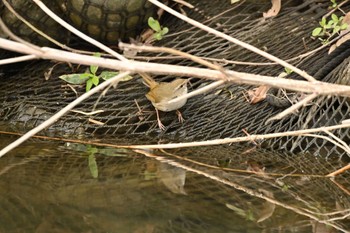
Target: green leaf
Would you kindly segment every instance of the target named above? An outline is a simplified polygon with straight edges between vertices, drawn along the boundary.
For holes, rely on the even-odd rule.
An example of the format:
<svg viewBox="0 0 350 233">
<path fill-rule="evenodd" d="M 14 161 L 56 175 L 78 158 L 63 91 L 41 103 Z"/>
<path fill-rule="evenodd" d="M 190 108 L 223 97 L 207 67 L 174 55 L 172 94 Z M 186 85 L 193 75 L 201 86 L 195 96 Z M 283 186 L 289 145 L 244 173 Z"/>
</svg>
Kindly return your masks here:
<svg viewBox="0 0 350 233">
<path fill-rule="evenodd" d="M 167 34 L 169 31 L 170 30 L 166 27 L 164 27 L 161 31 L 161 33 L 163 36 Z"/>
<path fill-rule="evenodd" d="M 332 6 L 332 8 L 338 7 L 337 6 L 336 0 L 331 0 Z"/>
<path fill-rule="evenodd" d="M 340 26 L 335 26 L 333 30 L 333 34 L 335 34 L 340 31 L 341 27 L 340 29 Z"/>
<path fill-rule="evenodd" d="M 90 72 L 95 75 L 96 75 L 96 73 L 99 67 L 97 66 L 91 65 L 90 68 Z M 95 57 L 101 57 L 101 53 L 97 52 L 92 55 Z"/>
<path fill-rule="evenodd" d="M 333 20 L 331 20 L 323 27 L 326 28 L 331 28 L 333 25 L 334 24 Z"/>
<path fill-rule="evenodd" d="M 321 27 L 324 27 L 326 24 L 326 19 L 324 16 L 321 21 L 319 23 Z"/>
<path fill-rule="evenodd" d="M 347 23 L 343 23 L 340 27 L 341 27 L 341 30 L 346 30 L 348 28 L 348 24 Z"/>
<path fill-rule="evenodd" d="M 157 32 L 161 31 L 161 27 L 157 19 L 156 21 L 153 17 L 149 17 L 148 20 L 148 25 L 156 32 Z"/>
<path fill-rule="evenodd" d="M 119 74 L 119 72 L 111 71 L 104 71 L 98 76 L 104 80 L 107 80 Z M 126 76 L 119 81 L 128 81 L 132 79 L 133 77 L 129 75 Z"/>
<path fill-rule="evenodd" d="M 99 77 L 97 76 L 95 76 L 91 78 L 93 84 L 96 86 L 99 84 Z"/>
<path fill-rule="evenodd" d="M 289 74 L 290 74 L 294 71 L 286 67 L 284 68 L 286 73 Z"/>
<path fill-rule="evenodd" d="M 161 33 L 156 33 L 153 35 L 156 40 L 161 40 L 162 38 L 162 37 Z"/>
<path fill-rule="evenodd" d="M 86 83 L 86 92 L 87 92 L 91 89 L 93 84 L 92 79 L 88 79 Z"/>
<path fill-rule="evenodd" d="M 95 57 L 101 57 L 101 53 L 100 52 L 96 52 L 92 55 Z"/>
<path fill-rule="evenodd" d="M 111 71 L 104 71 L 98 76 L 104 80 L 107 80 L 119 74 L 119 72 Z"/>
<path fill-rule="evenodd" d="M 91 74 L 96 75 L 97 69 L 98 71 L 98 66 L 91 65 L 90 68 L 90 70 Z"/>
<path fill-rule="evenodd" d="M 339 20 L 338 16 L 336 14 L 332 14 L 331 17 L 334 22 L 338 22 Z"/>
<path fill-rule="evenodd" d="M 80 78 L 83 79 L 87 79 L 92 77 L 94 76 L 90 73 L 82 73 L 81 75 L 80 73 Z"/>
<path fill-rule="evenodd" d="M 98 176 L 98 168 L 95 157 L 94 153 L 90 153 L 92 154 L 89 154 L 88 160 L 88 164 L 89 166 L 90 172 L 93 178 L 97 178 Z"/>
<path fill-rule="evenodd" d="M 319 27 L 315 28 L 312 32 L 312 36 L 317 37 L 315 36 L 319 36 L 322 31 L 322 28 Z"/>
<path fill-rule="evenodd" d="M 70 84 L 78 85 L 83 84 L 90 78 L 88 77 L 83 77 L 84 74 L 65 74 L 67 75 L 63 75 L 59 76 L 59 78 Z"/>
</svg>

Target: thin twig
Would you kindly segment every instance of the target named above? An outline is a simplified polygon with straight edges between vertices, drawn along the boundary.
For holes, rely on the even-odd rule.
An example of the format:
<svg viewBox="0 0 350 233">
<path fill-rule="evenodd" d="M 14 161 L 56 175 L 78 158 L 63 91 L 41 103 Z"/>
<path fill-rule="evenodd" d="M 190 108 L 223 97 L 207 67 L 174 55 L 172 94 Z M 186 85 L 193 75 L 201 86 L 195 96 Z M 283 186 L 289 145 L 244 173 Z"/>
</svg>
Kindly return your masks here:
<svg viewBox="0 0 350 233">
<path fill-rule="evenodd" d="M 324 130 L 325 134 L 326 133 L 339 143 L 343 146 L 342 148 L 346 151 L 347 151 L 348 154 L 350 154 L 350 148 L 346 142 L 342 140 L 338 137 L 332 133 L 327 130 Z"/>
<path fill-rule="evenodd" d="M 350 164 L 348 164 L 348 165 L 341 168 L 333 172 L 328 174 L 328 175 L 325 176 L 329 177 L 333 177 L 338 175 L 344 172 L 345 172 L 345 171 L 350 169 Z"/>
<path fill-rule="evenodd" d="M 12 58 L 4 59 L 0 60 L 0 65 L 2 65 L 14 63 L 26 61 L 33 60 L 39 58 L 35 55 L 23 55 L 25 56 L 21 56 Z"/>
</svg>

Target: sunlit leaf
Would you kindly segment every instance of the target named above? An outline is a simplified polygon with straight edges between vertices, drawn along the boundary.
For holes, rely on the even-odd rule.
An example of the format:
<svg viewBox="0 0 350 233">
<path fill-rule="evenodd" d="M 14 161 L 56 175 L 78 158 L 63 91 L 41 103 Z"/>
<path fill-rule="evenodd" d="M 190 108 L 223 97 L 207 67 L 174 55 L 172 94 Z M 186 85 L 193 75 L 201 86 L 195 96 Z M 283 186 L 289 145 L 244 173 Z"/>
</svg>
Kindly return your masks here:
<svg viewBox="0 0 350 233">
<path fill-rule="evenodd" d="M 111 71 L 104 71 L 98 76 L 104 80 L 107 80 L 119 74 L 119 72 Z"/>
<path fill-rule="evenodd" d="M 346 23 L 344 23 L 340 26 L 342 31 L 343 30 L 344 30 L 348 28 L 348 24 Z"/>
<path fill-rule="evenodd" d="M 96 86 L 99 84 L 99 77 L 95 76 L 93 78 L 92 76 L 92 80 L 91 78 L 93 84 Z"/>
<path fill-rule="evenodd" d="M 331 17 L 334 22 L 338 22 L 339 20 L 337 15 L 336 14 L 332 14 Z"/>
<path fill-rule="evenodd" d="M 162 35 L 166 35 L 169 31 L 170 30 L 166 27 L 165 27 L 161 30 L 162 34 Z"/>
<path fill-rule="evenodd" d="M 157 32 L 161 31 L 161 27 L 157 19 L 156 21 L 153 17 L 149 17 L 148 20 L 148 24 L 153 30 Z"/>
<path fill-rule="evenodd" d="M 119 72 L 111 71 L 104 71 L 98 76 L 104 80 L 107 80 L 116 76 L 120 73 Z M 123 78 L 118 81 L 128 81 L 132 79 L 133 77 L 129 75 L 128 75 Z"/>
<path fill-rule="evenodd" d="M 68 83 L 76 85 L 84 84 L 89 78 L 88 76 L 86 77 L 81 76 L 84 74 L 65 74 L 67 75 L 62 75 L 58 77 Z"/>
<path fill-rule="evenodd" d="M 314 36 L 315 37 L 320 35 L 322 31 L 322 28 L 319 27 L 315 28 L 312 32 L 312 36 Z"/>
<path fill-rule="evenodd" d="M 91 65 L 90 68 L 90 72 L 95 75 L 96 75 L 97 69 L 98 71 L 98 66 Z"/>
<path fill-rule="evenodd" d="M 97 69 L 98 71 L 98 66 L 92 65 L 90 67 L 90 72 L 95 75 L 96 75 Z M 101 53 L 97 52 L 92 55 L 95 57 L 101 57 Z"/>
<path fill-rule="evenodd" d="M 162 37 L 161 33 L 156 33 L 155 32 L 154 37 L 156 40 L 161 40 L 162 38 Z"/>
<path fill-rule="evenodd" d="M 86 83 L 86 92 L 88 92 L 92 87 L 93 83 L 91 79 L 88 79 Z"/>
</svg>

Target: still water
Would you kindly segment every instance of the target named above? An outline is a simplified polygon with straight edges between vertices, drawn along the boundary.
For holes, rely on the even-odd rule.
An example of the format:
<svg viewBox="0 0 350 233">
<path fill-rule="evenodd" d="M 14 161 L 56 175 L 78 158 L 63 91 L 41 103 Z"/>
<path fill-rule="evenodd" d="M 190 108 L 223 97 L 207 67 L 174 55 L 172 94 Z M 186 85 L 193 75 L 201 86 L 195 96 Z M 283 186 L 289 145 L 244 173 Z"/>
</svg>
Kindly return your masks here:
<svg viewBox="0 0 350 233">
<path fill-rule="evenodd" d="M 0 221 L 0 232 L 119 232 L 144 233 L 167 232 L 340 232 L 350 232 L 350 191 L 349 172 L 345 172 L 334 179 L 325 178 L 324 175 L 346 165 L 347 161 L 327 160 L 307 154 L 301 156 L 274 153 L 251 147 L 232 146 L 221 146 L 159 151 L 136 152 L 131 150 L 95 147 L 79 144 L 50 142 L 35 139 L 25 143 L 21 146 L 0 159 L 0 204 L 1 208 Z M 0 147 L 2 148 L 17 137 L 0 136 Z"/>
</svg>

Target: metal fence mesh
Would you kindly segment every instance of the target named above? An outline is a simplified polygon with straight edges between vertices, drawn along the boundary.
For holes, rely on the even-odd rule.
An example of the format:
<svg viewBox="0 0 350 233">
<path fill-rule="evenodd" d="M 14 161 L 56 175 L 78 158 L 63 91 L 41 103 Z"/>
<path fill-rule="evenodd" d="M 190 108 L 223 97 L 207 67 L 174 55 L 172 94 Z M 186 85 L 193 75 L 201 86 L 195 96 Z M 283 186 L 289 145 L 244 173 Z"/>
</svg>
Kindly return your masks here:
<svg viewBox="0 0 350 233">
<path fill-rule="evenodd" d="M 150 135 L 156 138 L 187 141 L 213 139 L 229 137 L 245 136 L 242 130 L 245 129 L 249 134 L 279 132 L 337 124 L 349 117 L 349 104 L 346 98 L 336 97 L 320 97 L 313 105 L 304 107 L 294 115 L 288 116 L 281 120 L 265 124 L 266 120 L 282 110 L 274 107 L 265 102 L 253 105 L 249 104 L 244 97 L 244 91 L 252 87 L 233 84 L 225 86 L 220 92 L 216 90 L 202 96 L 191 98 L 181 110 L 185 119 L 184 125 L 179 124 L 174 113 L 161 113 L 162 122 L 168 127 L 163 133 L 158 129 L 153 108 L 145 96 L 147 89 L 135 74 L 134 81 L 120 83 L 116 89 L 112 89 L 97 102 L 99 95 L 94 96 L 78 106 L 77 110 L 90 111 L 96 103 L 96 108 L 105 111 L 91 118 L 104 123 L 104 125 L 89 123 L 87 116 L 71 112 L 48 129 L 46 133 L 69 135 L 87 135 L 97 137 L 104 137 L 104 135 L 131 135 L 135 136 Z M 294 58 L 321 45 L 319 41 L 311 39 L 310 34 L 322 15 L 327 12 L 328 3 L 314 3 L 314 1 L 284 1 L 282 11 L 276 18 L 262 19 L 262 12 L 270 8 L 269 1 L 258 3 L 243 3 L 238 6 L 230 5 L 229 1 L 215 0 L 217 1 L 189 1 L 196 6 L 195 10 L 186 10 L 189 16 L 214 28 L 253 45 L 283 59 Z M 0 93 L 0 101 L 2 105 L 0 116 L 3 121 L 10 122 L 13 126 L 26 129 L 34 127 L 77 97 L 73 90 L 56 76 L 73 72 L 66 64 L 60 64 L 54 67 L 50 78 L 46 81 L 43 76 L 55 64 L 47 62 L 35 62 L 20 68 L 16 65 L 16 71 L 11 74 L 11 68 L 1 71 L 8 74 L 1 77 L 3 87 Z M 166 16 L 163 24 L 170 28 L 171 33 L 157 44 L 178 49 L 201 57 L 254 62 L 268 62 L 266 59 L 231 43 L 195 28 L 171 16 Z M 267 146 L 277 149 L 291 149 L 295 152 L 307 150 L 327 156 L 334 154 L 340 157 L 343 152 L 328 142 L 310 137 L 286 137 L 265 141 Z M 229 69 L 266 75 L 277 75 L 284 70 L 279 66 L 246 66 L 227 63 L 223 66 Z M 322 58 L 327 57 L 327 51 L 323 50 L 306 59 L 293 60 L 292 63 L 307 71 L 320 66 Z M 347 81 L 348 60 L 343 60 L 323 80 L 336 83 L 342 78 Z M 192 66 L 199 66 L 191 61 L 183 59 L 164 59 L 159 62 L 165 63 Z M 334 131 L 341 139 L 348 140 L 348 129 Z M 191 89 L 195 89 L 209 82 L 202 80 L 193 80 Z M 84 87 L 75 87 L 79 95 L 85 91 Z M 143 115 L 139 116 L 135 100 L 143 111 Z M 161 80 L 170 80 L 174 77 L 155 77 Z M 344 6 L 344 11 L 349 6 Z M 158 54 L 159 57 L 166 54 Z"/>
</svg>

